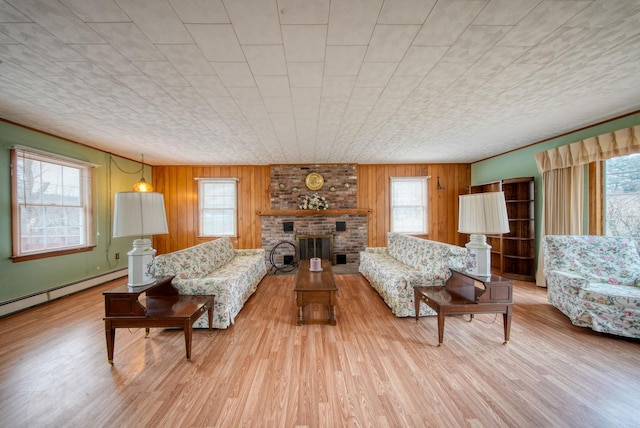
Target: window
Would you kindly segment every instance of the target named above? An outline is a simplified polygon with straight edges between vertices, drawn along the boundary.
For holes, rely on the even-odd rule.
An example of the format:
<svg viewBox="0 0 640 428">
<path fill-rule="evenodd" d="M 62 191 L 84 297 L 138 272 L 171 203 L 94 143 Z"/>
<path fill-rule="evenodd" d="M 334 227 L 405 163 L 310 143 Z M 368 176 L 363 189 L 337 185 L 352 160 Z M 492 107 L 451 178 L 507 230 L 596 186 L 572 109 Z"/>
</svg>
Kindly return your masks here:
<svg viewBox="0 0 640 428">
<path fill-rule="evenodd" d="M 404 177 L 400 178 L 391 178 L 391 231 L 395 232 L 411 234 L 427 234 L 427 181 L 428 177 Z"/>
<path fill-rule="evenodd" d="M 199 203 L 199 229 L 200 236 L 209 237 L 237 236 L 237 180 L 233 178 L 223 178 L 221 179 L 198 179 L 199 185 L 198 195 Z"/>
<path fill-rule="evenodd" d="M 12 203 L 13 257 L 14 261 L 64 254 L 70 251 L 87 250 L 93 248 L 91 188 L 92 165 L 67 158 L 41 152 L 18 148 L 14 148 L 11 153 L 12 161 Z"/>
<path fill-rule="evenodd" d="M 605 183 L 604 208 L 604 234 L 608 236 L 631 236 L 640 246 L 640 154 L 631 154 L 631 155 L 612 158 L 604 162 Z"/>
</svg>

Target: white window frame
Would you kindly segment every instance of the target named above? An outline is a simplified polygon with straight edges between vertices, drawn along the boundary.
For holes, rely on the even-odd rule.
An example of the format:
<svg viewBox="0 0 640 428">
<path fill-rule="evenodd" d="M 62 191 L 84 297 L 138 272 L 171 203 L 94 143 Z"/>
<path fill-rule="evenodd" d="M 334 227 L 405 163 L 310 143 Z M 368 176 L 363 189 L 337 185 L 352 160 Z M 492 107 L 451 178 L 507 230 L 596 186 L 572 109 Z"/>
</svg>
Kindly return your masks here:
<svg viewBox="0 0 640 428">
<path fill-rule="evenodd" d="M 623 172 L 614 174 L 613 172 L 608 171 L 607 164 L 616 158 L 612 158 L 604 161 L 603 166 L 605 185 L 604 184 L 603 213 L 603 231 L 605 236 L 615 236 L 620 235 L 633 237 L 640 246 L 640 236 L 638 233 L 640 221 L 640 191 L 625 191 L 625 189 L 615 189 L 612 194 L 609 194 L 611 176 L 628 176 L 635 182 L 640 182 L 640 178 L 634 178 L 640 176 L 640 170 L 629 169 Z M 616 217 L 626 220 L 621 220 L 622 226 L 620 230 L 612 230 L 611 225 L 612 219 L 608 218 L 610 213 L 611 215 L 609 197 L 613 200 L 624 201 L 621 203 L 616 203 L 613 209 L 616 213 Z M 640 154 L 636 153 L 631 155 L 621 156 L 624 157 L 633 157 L 637 160 Z"/>
<path fill-rule="evenodd" d="M 237 178 L 197 178 L 198 184 L 199 237 L 237 237 L 238 199 L 238 193 Z M 233 183 L 233 206 L 218 207 L 208 206 L 207 200 L 210 196 L 205 193 L 211 189 L 211 185 L 217 184 L 228 185 Z M 233 210 L 232 218 L 232 226 L 227 228 L 220 233 L 216 233 L 205 230 L 206 224 L 204 219 L 208 212 L 212 213 L 224 210 Z"/>
<path fill-rule="evenodd" d="M 413 235 L 428 235 L 428 182 L 429 176 L 419 176 L 417 177 L 391 177 L 390 186 L 390 231 L 395 232 Z M 394 203 L 394 186 L 401 183 L 420 183 L 419 195 L 417 204 L 406 204 Z M 421 221 L 421 228 L 414 230 L 399 228 L 397 223 L 399 215 L 397 211 L 402 210 L 407 208 L 412 209 L 419 208 L 422 210 Z"/>
<path fill-rule="evenodd" d="M 92 183 L 93 168 L 97 165 L 38 150 L 16 146 L 11 149 L 12 238 L 12 258 L 14 262 L 91 250 L 95 247 L 93 230 Z M 25 197 L 28 181 L 23 178 L 25 161 L 31 162 L 40 172 L 32 174 L 32 197 Z M 75 210 L 79 210 L 79 225 L 68 224 L 69 216 Z M 27 218 L 28 212 L 41 213 L 41 216 L 34 215 Z M 48 177 L 44 175 L 47 168 L 52 169 Z M 69 173 L 77 172 L 77 177 L 71 177 Z M 59 173 L 54 171 L 60 167 Z M 45 200 L 45 195 L 50 201 Z"/>
</svg>

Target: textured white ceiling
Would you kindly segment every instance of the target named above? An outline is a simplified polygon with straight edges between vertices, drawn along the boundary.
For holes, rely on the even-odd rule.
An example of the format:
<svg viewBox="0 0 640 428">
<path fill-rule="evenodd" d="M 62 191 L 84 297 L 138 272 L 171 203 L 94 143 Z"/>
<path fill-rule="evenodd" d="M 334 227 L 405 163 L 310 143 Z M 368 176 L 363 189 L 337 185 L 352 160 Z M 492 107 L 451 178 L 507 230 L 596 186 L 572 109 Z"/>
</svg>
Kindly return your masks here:
<svg viewBox="0 0 640 428">
<path fill-rule="evenodd" d="M 640 108 L 640 0 L 92 0 L 0 0 L 0 117 L 136 160 L 142 152 L 150 164 L 397 163 L 472 162 Z"/>
</svg>

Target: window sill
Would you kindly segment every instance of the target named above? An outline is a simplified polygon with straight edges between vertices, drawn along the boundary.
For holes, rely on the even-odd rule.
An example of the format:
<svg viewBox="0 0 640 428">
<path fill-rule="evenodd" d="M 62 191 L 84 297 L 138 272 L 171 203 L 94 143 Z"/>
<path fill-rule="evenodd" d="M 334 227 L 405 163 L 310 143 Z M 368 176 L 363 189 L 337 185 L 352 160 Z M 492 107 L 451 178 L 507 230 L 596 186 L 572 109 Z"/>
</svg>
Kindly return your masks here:
<svg viewBox="0 0 640 428">
<path fill-rule="evenodd" d="M 11 258 L 14 263 L 33 260 L 47 258 L 79 253 L 91 251 L 97 246 L 93 245 L 91 246 L 69 249 L 51 251 L 26 255 L 15 256 L 11 257 Z"/>
</svg>

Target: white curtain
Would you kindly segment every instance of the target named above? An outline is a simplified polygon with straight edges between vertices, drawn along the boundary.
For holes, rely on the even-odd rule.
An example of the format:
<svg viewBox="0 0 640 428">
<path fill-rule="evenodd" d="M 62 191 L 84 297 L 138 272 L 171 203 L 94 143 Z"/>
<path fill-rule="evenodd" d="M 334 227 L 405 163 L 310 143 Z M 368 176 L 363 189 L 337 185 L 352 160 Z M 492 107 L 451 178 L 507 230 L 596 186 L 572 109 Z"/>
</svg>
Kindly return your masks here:
<svg viewBox="0 0 640 428">
<path fill-rule="evenodd" d="M 582 140 L 568 145 L 557 147 L 535 155 L 538 169 L 542 176 L 542 202 L 541 241 L 539 246 L 536 282 L 538 286 L 546 286 L 543 269 L 544 265 L 543 243 L 545 235 L 557 234 L 578 235 L 583 234 L 584 202 L 584 165 L 589 163 L 640 152 L 640 126 L 634 126 Z"/>
</svg>

